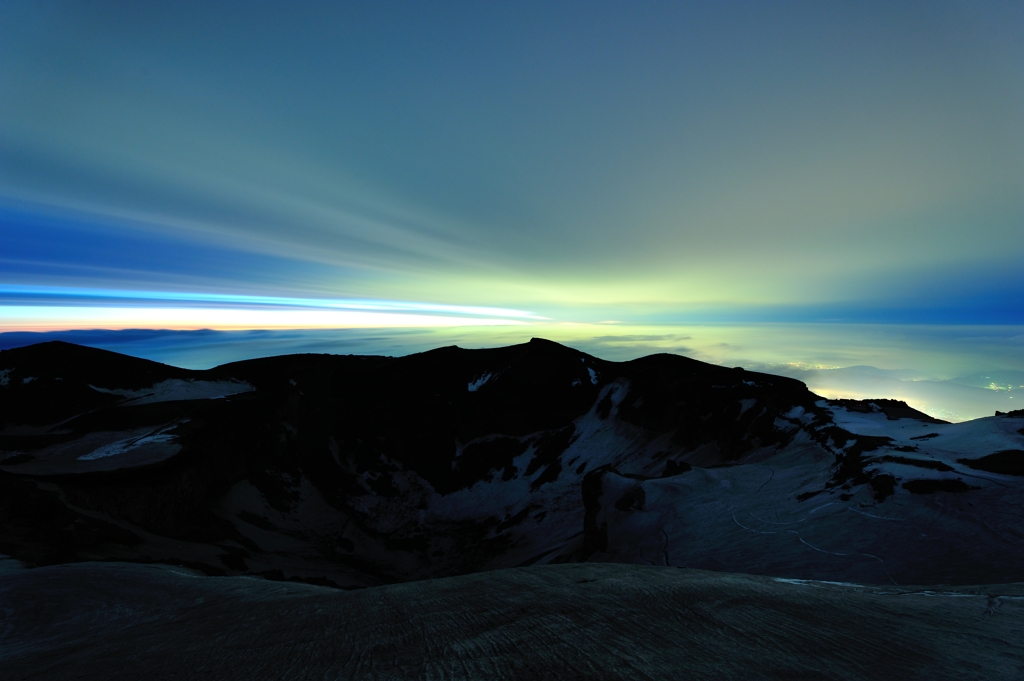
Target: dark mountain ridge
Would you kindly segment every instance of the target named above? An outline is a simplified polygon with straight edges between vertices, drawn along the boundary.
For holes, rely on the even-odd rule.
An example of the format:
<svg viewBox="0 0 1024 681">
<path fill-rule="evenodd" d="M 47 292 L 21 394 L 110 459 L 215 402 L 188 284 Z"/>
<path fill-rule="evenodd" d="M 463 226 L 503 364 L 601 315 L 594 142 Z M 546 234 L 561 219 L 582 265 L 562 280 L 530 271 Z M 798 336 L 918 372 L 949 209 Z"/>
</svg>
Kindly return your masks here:
<svg viewBox="0 0 1024 681">
<path fill-rule="evenodd" d="M 549 562 L 609 561 L 688 566 L 794 577 L 873 582 L 1012 582 L 1024 574 L 1019 532 L 999 514 L 1018 498 L 1018 478 L 977 470 L 983 456 L 1023 448 L 1019 418 L 994 418 L 981 435 L 940 422 L 895 401 L 826 402 L 794 379 L 710 365 L 675 355 L 655 355 L 624 363 L 609 362 L 536 338 L 522 345 L 477 351 L 448 347 L 405 357 L 294 355 L 232 363 L 206 371 L 190 371 L 58 341 L 0 352 L 0 551 L 36 566 L 93 559 L 190 565 L 208 574 L 250 574 L 354 587 Z M 918 545 L 938 513 L 949 519 L 940 542 Z M 977 541 L 978 521 L 995 528 L 991 541 Z M 826 545 L 837 538 L 852 544 L 840 550 Z M 899 509 L 900 522 L 877 525 Z"/>
</svg>

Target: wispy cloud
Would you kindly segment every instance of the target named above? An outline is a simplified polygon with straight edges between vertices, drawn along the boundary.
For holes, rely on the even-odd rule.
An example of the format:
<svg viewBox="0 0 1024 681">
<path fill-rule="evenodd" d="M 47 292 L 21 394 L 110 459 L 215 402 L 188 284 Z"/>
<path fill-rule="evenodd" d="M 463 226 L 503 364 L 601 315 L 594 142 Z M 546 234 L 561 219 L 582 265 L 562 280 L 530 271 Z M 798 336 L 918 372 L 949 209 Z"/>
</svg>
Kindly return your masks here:
<svg viewBox="0 0 1024 681">
<path fill-rule="evenodd" d="M 403 301 L 287 297 L 213 293 L 173 292 L 92 288 L 58 287 L 0 284 L 0 300 L 46 303 L 72 302 L 85 303 L 98 301 L 136 304 L 142 302 L 162 305 L 184 303 L 222 307 L 268 308 L 364 311 L 382 312 L 439 313 L 451 315 L 539 320 L 548 319 L 530 312 L 506 308 L 451 305 Z"/>
<path fill-rule="evenodd" d="M 243 329 L 270 328 L 397 328 L 504 325 L 520 325 L 547 319 L 526 311 L 504 308 L 450 305 L 403 301 L 280 297 L 211 293 L 173 292 L 14 285 L 0 285 L 0 327 L 10 331 L 93 328 Z"/>
</svg>

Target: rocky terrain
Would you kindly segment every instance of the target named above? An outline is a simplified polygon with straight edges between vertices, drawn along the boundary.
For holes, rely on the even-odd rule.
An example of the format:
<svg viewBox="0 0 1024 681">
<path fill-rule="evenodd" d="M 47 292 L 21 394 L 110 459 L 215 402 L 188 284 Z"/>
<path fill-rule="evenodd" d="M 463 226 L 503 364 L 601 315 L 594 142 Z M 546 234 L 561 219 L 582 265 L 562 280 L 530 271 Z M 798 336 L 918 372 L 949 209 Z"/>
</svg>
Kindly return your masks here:
<svg viewBox="0 0 1024 681">
<path fill-rule="evenodd" d="M 799 578 L 897 584 L 1008 582 L 1024 576 L 1021 524 L 1024 464 L 1024 419 L 1017 412 L 959 424 L 943 424 L 897 402 L 827 402 L 796 381 L 661 354 L 625 363 L 606 362 L 553 343 L 538 341 L 492 350 L 441 349 L 403 358 L 301 355 L 246 361 L 198 373 L 56 341 L 1 353 L 0 551 L 34 566 L 95 559 L 188 565 L 209 574 L 248 574 L 354 587 L 546 563 L 592 561 L 678 566 Z"/>
<path fill-rule="evenodd" d="M 233 363 L 205 371 L 192 371 L 54 341 L 0 353 L 0 551 L 27 567 L 0 578 L 0 609 L 9 614 L 0 637 L 0 660 L 17 661 L 26 679 L 56 645 L 67 659 L 94 659 L 128 628 L 156 639 L 194 617 L 212 621 L 279 607 L 283 631 L 304 631 L 296 613 L 316 602 L 333 627 L 356 611 L 375 622 L 374 598 L 395 618 L 423 617 L 439 668 L 432 670 L 394 657 L 391 668 L 350 652 L 335 674 L 438 676 L 447 678 L 596 675 L 597 655 L 619 676 L 636 676 L 647 659 L 651 670 L 679 668 L 672 645 L 708 645 L 708 632 L 721 630 L 754 661 L 765 626 L 809 638 L 820 659 L 808 667 L 792 656 L 765 677 L 837 677 L 878 679 L 879 664 L 899 670 L 907 652 L 861 657 L 877 638 L 918 647 L 928 631 L 935 651 L 949 635 L 988 637 L 977 671 L 1020 670 L 1020 661 L 1001 647 L 1020 633 L 1001 607 L 1016 598 L 1016 586 L 978 587 L 1024 581 L 1024 411 L 957 424 L 943 423 L 894 401 L 826 401 L 795 380 L 661 354 L 615 364 L 536 338 L 523 345 L 485 350 L 445 348 L 406 357 L 295 355 Z M 510 617 L 508 595 L 522 592 L 521 616 L 575 621 L 550 646 L 570 646 L 575 625 L 589 631 L 608 618 L 668 632 L 647 651 L 607 648 L 600 632 L 579 646 L 579 659 L 527 670 L 501 661 L 493 622 Z M 852 629 L 819 630 L 811 611 L 823 598 Z M 194 583 L 198 600 L 226 598 L 239 608 L 234 616 L 185 606 Z M 384 626 L 336 629 L 344 640 L 316 649 L 334 654 Z M 181 641 L 199 660 L 213 654 L 196 629 Z M 81 646 L 66 637 L 70 620 L 109 617 L 85 626 Z M 606 610 L 632 580 L 643 582 L 637 600 Z M 952 652 L 923 652 L 936 679 Z M 661 597 L 716 606 L 653 606 Z M 389 629 L 389 647 L 418 634 Z M 200 580 L 199 575 L 265 577 L 261 580 Z M 944 596 L 950 585 L 963 585 L 971 598 Z M 879 624 L 897 613 L 912 625 Z M 478 595 L 452 600 L 445 589 Z M 948 678 L 972 678 L 963 667 Z M 826 586 L 821 581 L 875 586 Z"/>
</svg>

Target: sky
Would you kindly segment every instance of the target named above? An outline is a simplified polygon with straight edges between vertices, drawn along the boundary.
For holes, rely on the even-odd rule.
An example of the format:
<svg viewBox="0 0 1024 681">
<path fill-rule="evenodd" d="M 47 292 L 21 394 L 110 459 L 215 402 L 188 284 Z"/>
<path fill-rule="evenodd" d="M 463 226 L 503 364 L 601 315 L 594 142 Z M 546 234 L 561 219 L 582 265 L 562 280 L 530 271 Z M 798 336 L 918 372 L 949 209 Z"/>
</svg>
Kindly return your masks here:
<svg viewBox="0 0 1024 681">
<path fill-rule="evenodd" d="M 466 2 L 7 2 L 0 3 L 0 331 L 11 333 L 91 330 L 348 331 L 330 338 L 380 337 L 380 347 L 411 351 L 430 341 L 483 345 L 544 335 L 622 355 L 622 350 L 668 349 L 722 362 L 832 364 L 916 371 L 944 380 L 980 370 L 1024 370 L 1024 5 L 1018 2 Z M 917 345 L 885 340 L 901 333 L 920 339 Z"/>
</svg>

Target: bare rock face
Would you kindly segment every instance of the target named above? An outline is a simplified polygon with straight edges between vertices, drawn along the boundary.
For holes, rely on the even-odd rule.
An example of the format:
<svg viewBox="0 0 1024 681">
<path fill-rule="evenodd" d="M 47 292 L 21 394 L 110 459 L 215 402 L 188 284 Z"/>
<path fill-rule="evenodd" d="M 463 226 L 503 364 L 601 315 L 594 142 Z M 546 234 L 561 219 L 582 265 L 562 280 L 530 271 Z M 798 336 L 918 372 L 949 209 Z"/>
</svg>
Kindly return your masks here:
<svg viewBox="0 0 1024 681">
<path fill-rule="evenodd" d="M 234 363 L 200 373 L 58 342 L 0 352 L 0 551 L 35 566 L 93 560 L 183 565 L 210 575 L 252 575 L 353 588 L 522 566 L 585 561 L 683 567 L 868 584 L 968 584 L 1024 581 L 1024 550 L 1018 519 L 1024 484 L 1017 455 L 1024 450 L 1024 419 L 1014 413 L 961 424 L 944 424 L 892 400 L 826 402 L 796 380 L 710 365 L 670 354 L 622 363 L 608 362 L 537 338 L 523 345 L 487 350 L 444 348 L 403 358 L 297 355 Z"/>
</svg>

